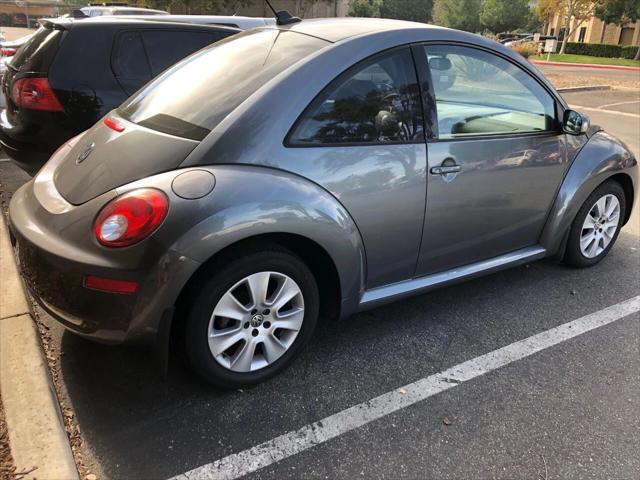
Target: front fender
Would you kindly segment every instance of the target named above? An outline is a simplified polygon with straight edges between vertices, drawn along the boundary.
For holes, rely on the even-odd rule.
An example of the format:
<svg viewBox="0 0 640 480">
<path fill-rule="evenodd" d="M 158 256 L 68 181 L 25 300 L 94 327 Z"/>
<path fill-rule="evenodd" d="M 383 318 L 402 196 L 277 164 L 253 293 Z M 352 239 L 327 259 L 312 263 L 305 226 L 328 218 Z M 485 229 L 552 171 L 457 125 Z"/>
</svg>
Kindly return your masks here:
<svg viewBox="0 0 640 480">
<path fill-rule="evenodd" d="M 568 171 L 562 183 L 542 233 L 540 244 L 551 254 L 560 253 L 565 238 L 577 213 L 590 194 L 603 182 L 614 175 L 622 173 L 628 175 L 632 183 L 634 192 L 638 193 L 638 164 L 633 155 L 623 143 L 614 137 L 601 131 L 592 136 L 579 152 Z"/>
<path fill-rule="evenodd" d="M 202 264 L 224 248 L 242 240 L 260 235 L 273 233 L 298 235 L 313 241 L 324 249 L 333 260 L 339 276 L 344 309 L 346 314 L 351 313 L 347 300 L 351 298 L 356 306 L 359 293 L 364 290 L 365 268 L 365 251 L 359 231 L 349 214 L 336 198 L 317 185 L 299 176 L 271 168 L 245 165 L 223 165 L 200 168 L 214 174 L 216 181 L 213 191 L 206 197 L 197 201 L 185 200 L 171 203 L 175 211 L 169 214 L 179 222 L 181 217 L 197 215 L 200 220 L 188 228 L 169 248 Z"/>
</svg>

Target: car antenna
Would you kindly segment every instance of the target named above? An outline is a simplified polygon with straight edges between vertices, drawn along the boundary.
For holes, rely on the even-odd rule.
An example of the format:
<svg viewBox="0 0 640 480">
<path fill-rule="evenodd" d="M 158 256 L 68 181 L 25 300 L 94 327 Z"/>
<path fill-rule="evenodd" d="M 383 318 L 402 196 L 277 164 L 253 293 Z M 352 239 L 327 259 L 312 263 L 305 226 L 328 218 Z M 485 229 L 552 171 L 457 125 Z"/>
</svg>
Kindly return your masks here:
<svg viewBox="0 0 640 480">
<path fill-rule="evenodd" d="M 295 23 L 303 21 L 299 17 L 293 16 L 286 10 L 276 11 L 272 5 L 269 0 L 265 0 L 265 1 L 275 16 L 277 25 L 286 25 Z"/>
</svg>

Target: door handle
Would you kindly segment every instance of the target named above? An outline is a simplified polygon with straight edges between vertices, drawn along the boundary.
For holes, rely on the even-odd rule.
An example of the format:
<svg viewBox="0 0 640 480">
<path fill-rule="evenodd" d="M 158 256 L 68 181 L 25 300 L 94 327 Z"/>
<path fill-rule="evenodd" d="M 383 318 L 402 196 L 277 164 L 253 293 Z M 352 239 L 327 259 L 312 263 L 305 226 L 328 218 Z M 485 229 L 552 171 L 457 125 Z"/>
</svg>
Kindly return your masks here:
<svg viewBox="0 0 640 480">
<path fill-rule="evenodd" d="M 430 171 L 433 174 L 439 175 L 443 175 L 460 172 L 463 168 L 459 165 L 451 165 L 447 166 L 436 166 L 431 168 Z"/>
</svg>

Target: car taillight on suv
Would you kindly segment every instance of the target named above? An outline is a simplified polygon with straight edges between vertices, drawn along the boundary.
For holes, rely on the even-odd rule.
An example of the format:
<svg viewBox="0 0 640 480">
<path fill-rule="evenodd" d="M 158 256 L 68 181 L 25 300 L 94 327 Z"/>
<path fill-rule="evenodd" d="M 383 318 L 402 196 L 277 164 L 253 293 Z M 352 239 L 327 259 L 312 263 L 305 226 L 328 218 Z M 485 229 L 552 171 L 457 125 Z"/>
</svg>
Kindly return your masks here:
<svg viewBox="0 0 640 480">
<path fill-rule="evenodd" d="M 56 112 L 64 111 L 62 107 L 50 85 L 48 79 L 43 77 L 30 77 L 28 78 L 22 78 L 14 81 L 11 91 L 11 98 L 16 107 L 36 110 Z"/>
</svg>

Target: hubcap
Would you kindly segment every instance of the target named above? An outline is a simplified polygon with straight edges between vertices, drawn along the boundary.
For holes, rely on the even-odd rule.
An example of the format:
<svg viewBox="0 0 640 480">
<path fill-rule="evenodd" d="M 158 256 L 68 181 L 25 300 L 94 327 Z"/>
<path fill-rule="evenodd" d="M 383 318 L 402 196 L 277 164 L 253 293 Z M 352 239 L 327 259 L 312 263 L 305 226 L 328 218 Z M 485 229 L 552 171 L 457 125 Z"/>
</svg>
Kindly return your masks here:
<svg viewBox="0 0 640 480">
<path fill-rule="evenodd" d="M 615 195 L 607 194 L 599 199 L 592 207 L 586 217 L 582 227 L 580 242 L 581 253 L 587 258 L 594 258 L 601 254 L 609 245 L 614 237 L 619 225 L 620 219 L 620 204 L 618 199 Z"/>
<path fill-rule="evenodd" d="M 239 281 L 220 298 L 211 316 L 208 329 L 209 348 L 215 360 L 227 369 L 238 372 L 251 372 L 265 367 L 276 361 L 290 348 L 301 329 L 304 317 L 304 300 L 301 290 L 294 280 L 286 275 L 276 272 L 258 272 Z"/>
</svg>

